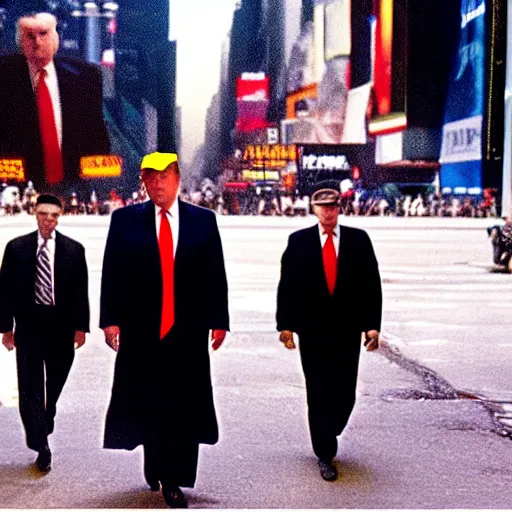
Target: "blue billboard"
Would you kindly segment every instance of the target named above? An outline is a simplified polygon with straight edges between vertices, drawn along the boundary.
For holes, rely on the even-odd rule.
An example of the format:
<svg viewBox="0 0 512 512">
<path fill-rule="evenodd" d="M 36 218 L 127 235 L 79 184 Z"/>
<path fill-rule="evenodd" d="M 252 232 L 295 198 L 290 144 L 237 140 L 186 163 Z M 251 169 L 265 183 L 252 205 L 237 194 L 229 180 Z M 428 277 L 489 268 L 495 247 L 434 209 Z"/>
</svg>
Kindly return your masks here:
<svg viewBox="0 0 512 512">
<path fill-rule="evenodd" d="M 440 175 L 441 187 L 455 193 L 480 193 L 482 186 L 482 129 L 485 87 L 484 81 L 485 71 L 486 0 L 461 0 L 461 17 L 459 46 L 454 59 L 444 116 L 443 137 L 440 160 L 441 166 Z"/>
</svg>

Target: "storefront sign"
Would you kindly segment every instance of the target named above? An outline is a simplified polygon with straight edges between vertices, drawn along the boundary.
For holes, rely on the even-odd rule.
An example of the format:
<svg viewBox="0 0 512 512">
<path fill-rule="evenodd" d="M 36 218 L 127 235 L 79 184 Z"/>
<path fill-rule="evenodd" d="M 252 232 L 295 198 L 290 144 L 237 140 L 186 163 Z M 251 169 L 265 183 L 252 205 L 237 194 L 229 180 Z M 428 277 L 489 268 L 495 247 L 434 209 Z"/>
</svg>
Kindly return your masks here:
<svg viewBox="0 0 512 512">
<path fill-rule="evenodd" d="M 80 158 L 81 177 L 86 178 L 96 178 L 119 177 L 122 171 L 122 158 L 115 155 L 100 155 L 96 156 L 89 156 Z"/>
<path fill-rule="evenodd" d="M 243 170 L 242 173 L 242 179 L 245 181 L 255 181 L 278 182 L 280 179 L 280 171 L 264 170 Z"/>
<path fill-rule="evenodd" d="M 317 171 L 322 170 L 338 170 L 340 171 L 345 170 L 349 171 L 351 168 L 346 156 L 344 155 L 323 155 L 319 156 L 312 154 L 302 155 L 302 170 L 313 170 Z"/>
</svg>

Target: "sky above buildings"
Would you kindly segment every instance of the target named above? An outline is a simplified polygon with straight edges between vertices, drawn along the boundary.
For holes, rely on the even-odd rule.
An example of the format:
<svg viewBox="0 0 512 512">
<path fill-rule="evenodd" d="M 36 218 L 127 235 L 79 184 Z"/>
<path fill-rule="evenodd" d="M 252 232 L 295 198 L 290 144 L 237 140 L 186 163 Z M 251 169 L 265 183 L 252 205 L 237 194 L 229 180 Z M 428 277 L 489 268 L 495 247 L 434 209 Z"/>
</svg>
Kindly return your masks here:
<svg viewBox="0 0 512 512">
<path fill-rule="evenodd" d="M 204 127 L 205 115 L 213 95 L 217 92 L 219 85 L 222 41 L 226 39 L 231 26 L 234 8 L 237 0 L 170 0 L 170 39 L 177 39 L 177 102 L 182 108 L 182 157 L 184 161 L 192 160 L 195 149 L 204 141 Z"/>
</svg>

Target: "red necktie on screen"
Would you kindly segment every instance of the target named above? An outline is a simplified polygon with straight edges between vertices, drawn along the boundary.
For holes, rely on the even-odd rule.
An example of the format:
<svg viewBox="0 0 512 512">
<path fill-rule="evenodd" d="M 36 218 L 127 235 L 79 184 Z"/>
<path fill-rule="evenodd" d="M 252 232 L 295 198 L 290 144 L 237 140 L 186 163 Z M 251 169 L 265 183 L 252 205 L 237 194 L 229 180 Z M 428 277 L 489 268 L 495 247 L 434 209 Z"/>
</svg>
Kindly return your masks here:
<svg viewBox="0 0 512 512">
<path fill-rule="evenodd" d="M 39 117 L 39 122 L 43 153 L 44 167 L 46 180 L 48 184 L 53 185 L 61 182 L 64 176 L 62 156 L 61 150 L 59 145 L 53 107 L 49 90 L 45 80 L 47 73 L 44 69 L 39 72 L 39 78 L 36 90 L 36 95 Z"/>
<path fill-rule="evenodd" d="M 323 257 L 324 269 L 328 288 L 331 295 L 333 295 L 335 287 L 337 274 L 337 257 L 333 240 L 333 233 L 329 232 L 327 235 L 327 239 L 323 247 Z"/>
<path fill-rule="evenodd" d="M 161 220 L 159 238 L 159 246 L 162 274 L 162 284 L 163 290 L 160 339 L 164 338 L 174 324 L 174 261 L 173 240 L 172 233 L 168 218 L 165 211 L 161 210 Z"/>
</svg>

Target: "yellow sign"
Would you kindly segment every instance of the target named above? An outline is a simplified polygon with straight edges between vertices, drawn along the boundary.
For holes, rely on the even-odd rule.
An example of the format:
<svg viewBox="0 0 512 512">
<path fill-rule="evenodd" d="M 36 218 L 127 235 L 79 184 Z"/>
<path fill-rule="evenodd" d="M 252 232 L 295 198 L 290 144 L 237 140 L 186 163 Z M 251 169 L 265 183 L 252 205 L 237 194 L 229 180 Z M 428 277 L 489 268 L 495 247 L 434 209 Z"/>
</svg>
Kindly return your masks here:
<svg viewBox="0 0 512 512">
<path fill-rule="evenodd" d="M 285 167 L 288 162 L 296 160 L 296 145 L 283 145 L 279 144 L 271 145 L 267 144 L 261 145 L 255 145 L 251 144 L 246 146 L 243 156 L 243 160 L 251 161 L 252 165 L 260 167 Z M 279 162 L 279 164 L 272 164 L 269 162 Z"/>
<path fill-rule="evenodd" d="M 94 156 L 87 156 L 80 159 L 81 178 L 98 178 L 117 177 L 121 175 L 122 169 L 122 158 L 115 155 L 98 155 Z"/>
<path fill-rule="evenodd" d="M 22 159 L 16 159 L 0 158 L 0 179 L 4 180 L 8 180 L 25 181 L 25 172 L 24 163 Z"/>
<path fill-rule="evenodd" d="M 279 171 L 249 170 L 243 170 L 242 173 L 242 181 L 267 181 L 278 182 L 280 179 L 280 175 Z"/>
</svg>

